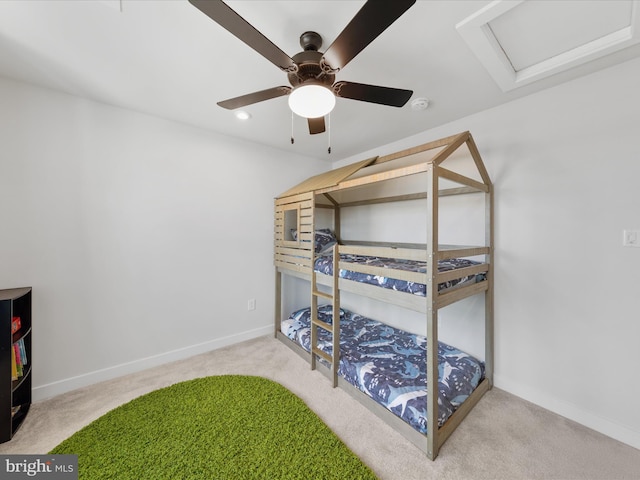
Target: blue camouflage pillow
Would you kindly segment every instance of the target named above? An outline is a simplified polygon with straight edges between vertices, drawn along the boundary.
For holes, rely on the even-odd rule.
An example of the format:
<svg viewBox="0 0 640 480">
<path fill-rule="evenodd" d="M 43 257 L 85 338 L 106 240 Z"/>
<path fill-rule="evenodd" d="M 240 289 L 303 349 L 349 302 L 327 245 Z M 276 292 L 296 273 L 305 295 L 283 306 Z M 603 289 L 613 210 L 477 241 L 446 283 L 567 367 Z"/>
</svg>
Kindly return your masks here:
<svg viewBox="0 0 640 480">
<path fill-rule="evenodd" d="M 329 251 L 337 242 L 335 235 L 330 229 L 320 229 L 315 231 L 315 253 L 329 253 Z"/>
</svg>

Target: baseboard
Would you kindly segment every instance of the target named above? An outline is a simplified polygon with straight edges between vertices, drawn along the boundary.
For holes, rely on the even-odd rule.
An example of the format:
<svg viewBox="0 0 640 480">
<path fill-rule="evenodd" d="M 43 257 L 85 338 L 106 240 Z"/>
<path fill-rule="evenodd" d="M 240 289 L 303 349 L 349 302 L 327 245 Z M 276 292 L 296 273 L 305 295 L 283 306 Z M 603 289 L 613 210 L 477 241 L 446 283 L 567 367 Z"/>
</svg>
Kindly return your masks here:
<svg viewBox="0 0 640 480">
<path fill-rule="evenodd" d="M 83 387 L 147 369 L 224 347 L 269 334 L 273 334 L 273 324 L 266 326 L 232 335 L 211 340 L 175 350 L 102 369 L 32 388 L 32 401 L 36 402 Z"/>
<path fill-rule="evenodd" d="M 496 387 L 564 417 L 635 448 L 640 449 L 640 432 L 589 411 L 575 404 L 561 400 L 533 388 L 494 374 L 494 383 Z"/>
</svg>

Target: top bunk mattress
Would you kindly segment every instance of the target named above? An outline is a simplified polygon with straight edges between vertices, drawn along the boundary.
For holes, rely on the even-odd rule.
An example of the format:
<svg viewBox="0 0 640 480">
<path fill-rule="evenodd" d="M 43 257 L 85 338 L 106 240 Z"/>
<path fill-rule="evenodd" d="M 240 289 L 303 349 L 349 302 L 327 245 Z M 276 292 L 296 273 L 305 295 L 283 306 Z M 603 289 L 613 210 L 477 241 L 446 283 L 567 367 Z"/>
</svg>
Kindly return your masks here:
<svg viewBox="0 0 640 480">
<path fill-rule="evenodd" d="M 412 334 L 341 308 L 340 313 L 340 350 L 339 375 L 354 386 L 423 434 L 427 432 L 427 410 L 426 337 Z M 438 425 L 442 425 L 475 389 L 484 377 L 484 364 L 472 356 L 440 341 L 438 347 Z M 309 307 L 295 311 L 280 324 L 282 333 L 310 352 L 311 338 L 310 324 L 311 312 Z M 318 348 L 331 356 L 332 348 L 331 333 L 318 327 Z M 327 323 L 332 324 L 332 305 L 323 305 L 318 308 L 318 318 Z"/>
<path fill-rule="evenodd" d="M 340 268 L 339 277 L 350 280 L 402 292 L 414 294 L 420 296 L 426 296 L 426 284 L 391 278 L 384 276 L 375 275 L 357 272 Z M 385 268 L 420 273 L 426 273 L 427 265 L 424 261 L 407 260 L 349 254 L 340 254 L 340 261 Z M 438 291 L 442 292 L 456 287 L 472 284 L 486 279 L 486 275 L 484 273 L 464 276 L 460 278 L 438 284 Z M 438 271 L 443 272 L 481 264 L 479 262 L 462 258 L 454 258 L 438 261 Z M 327 254 L 318 256 L 314 264 L 314 271 L 328 275 L 333 275 L 333 254 Z"/>
</svg>

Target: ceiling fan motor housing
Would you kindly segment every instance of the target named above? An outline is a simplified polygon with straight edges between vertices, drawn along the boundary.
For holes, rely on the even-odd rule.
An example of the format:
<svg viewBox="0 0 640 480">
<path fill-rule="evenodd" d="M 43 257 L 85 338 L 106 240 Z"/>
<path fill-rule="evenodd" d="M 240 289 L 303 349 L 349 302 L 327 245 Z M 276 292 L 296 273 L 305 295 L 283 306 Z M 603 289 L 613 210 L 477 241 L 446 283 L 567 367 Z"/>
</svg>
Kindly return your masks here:
<svg viewBox="0 0 640 480">
<path fill-rule="evenodd" d="M 293 87 L 309 83 L 314 83 L 330 87 L 334 84 L 335 74 L 324 72 L 320 65 L 323 54 L 316 50 L 305 50 L 293 56 L 292 59 L 298 67 L 297 72 L 288 73 L 288 80 Z"/>
</svg>

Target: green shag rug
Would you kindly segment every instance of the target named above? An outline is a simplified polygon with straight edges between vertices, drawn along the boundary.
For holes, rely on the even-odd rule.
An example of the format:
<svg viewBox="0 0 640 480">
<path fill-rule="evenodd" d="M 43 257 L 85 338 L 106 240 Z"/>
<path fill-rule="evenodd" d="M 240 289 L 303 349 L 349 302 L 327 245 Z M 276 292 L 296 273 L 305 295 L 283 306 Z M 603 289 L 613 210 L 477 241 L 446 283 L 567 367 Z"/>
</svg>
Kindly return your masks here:
<svg viewBox="0 0 640 480">
<path fill-rule="evenodd" d="M 199 479 L 213 480 L 288 479 L 312 480 L 321 479 L 352 480 L 377 478 L 370 469 L 360 461 L 302 400 L 277 383 L 260 377 L 227 375 L 202 378 L 180 383 L 146 394 L 109 412 L 82 429 L 53 449 L 50 454 L 78 454 L 79 479 L 89 480 L 110 479 L 124 480 Z"/>
</svg>

